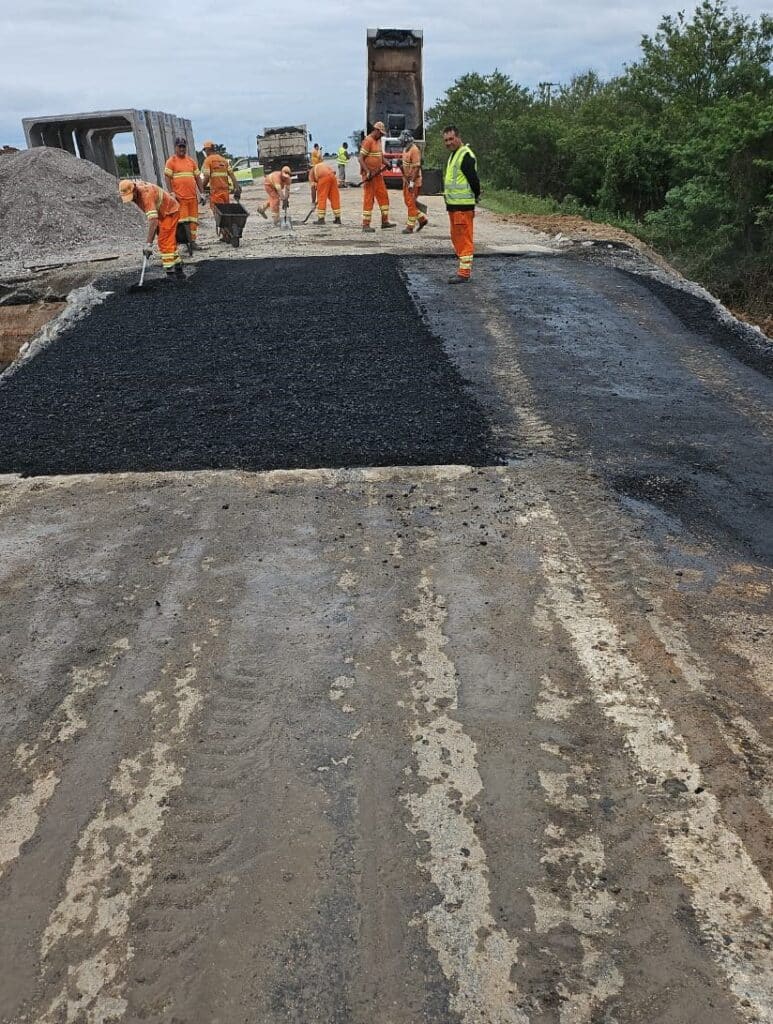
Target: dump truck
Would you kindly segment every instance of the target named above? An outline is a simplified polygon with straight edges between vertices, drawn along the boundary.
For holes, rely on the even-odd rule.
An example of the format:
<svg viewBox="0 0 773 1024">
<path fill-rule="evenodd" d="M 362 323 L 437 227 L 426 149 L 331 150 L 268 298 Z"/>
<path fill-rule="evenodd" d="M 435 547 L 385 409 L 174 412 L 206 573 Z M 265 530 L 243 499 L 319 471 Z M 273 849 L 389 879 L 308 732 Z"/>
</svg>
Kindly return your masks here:
<svg viewBox="0 0 773 1024">
<path fill-rule="evenodd" d="M 283 166 L 290 166 L 294 182 L 307 179 L 310 164 L 309 157 L 309 145 L 311 137 L 306 125 L 300 125 L 265 128 L 263 134 L 257 137 L 258 156 L 266 174 L 278 170 Z"/>
<path fill-rule="evenodd" d="M 366 132 L 370 132 L 375 121 L 383 121 L 388 132 L 383 142 L 384 152 L 391 168 L 383 173 L 386 187 L 402 187 L 401 161 L 402 147 L 399 137 L 403 130 L 410 130 L 419 146 L 423 149 L 424 138 L 423 83 L 423 31 L 416 29 L 367 29 L 367 71 Z"/>
</svg>

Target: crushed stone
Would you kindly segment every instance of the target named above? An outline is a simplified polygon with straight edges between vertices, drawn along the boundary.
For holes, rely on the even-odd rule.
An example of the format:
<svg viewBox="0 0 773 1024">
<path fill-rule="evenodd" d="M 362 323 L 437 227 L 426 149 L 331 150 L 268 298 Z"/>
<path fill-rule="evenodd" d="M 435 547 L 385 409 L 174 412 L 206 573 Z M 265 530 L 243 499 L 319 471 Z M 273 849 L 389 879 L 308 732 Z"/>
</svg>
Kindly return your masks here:
<svg viewBox="0 0 773 1024">
<path fill-rule="evenodd" d="M 68 260 L 137 251 L 141 247 L 145 232 L 144 217 L 133 204 L 123 204 L 118 195 L 116 178 L 92 163 L 55 148 L 40 147 L 4 156 L 0 163 L 0 260 L 39 263 L 66 254 Z"/>
</svg>

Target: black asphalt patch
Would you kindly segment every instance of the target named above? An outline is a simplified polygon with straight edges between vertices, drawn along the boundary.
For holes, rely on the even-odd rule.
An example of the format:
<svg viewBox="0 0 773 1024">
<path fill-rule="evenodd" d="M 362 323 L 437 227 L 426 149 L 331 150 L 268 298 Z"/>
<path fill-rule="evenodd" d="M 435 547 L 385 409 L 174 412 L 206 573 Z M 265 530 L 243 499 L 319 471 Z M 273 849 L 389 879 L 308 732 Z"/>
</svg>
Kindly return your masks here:
<svg viewBox="0 0 773 1024">
<path fill-rule="evenodd" d="M 184 286 L 164 282 L 149 294 L 127 295 L 128 278 L 113 283 L 115 294 L 0 386 L 0 471 L 27 475 L 234 468 L 249 470 L 358 466 L 454 464 L 486 465 L 496 461 L 486 417 L 437 340 L 422 323 L 392 256 L 205 262 Z"/>
</svg>

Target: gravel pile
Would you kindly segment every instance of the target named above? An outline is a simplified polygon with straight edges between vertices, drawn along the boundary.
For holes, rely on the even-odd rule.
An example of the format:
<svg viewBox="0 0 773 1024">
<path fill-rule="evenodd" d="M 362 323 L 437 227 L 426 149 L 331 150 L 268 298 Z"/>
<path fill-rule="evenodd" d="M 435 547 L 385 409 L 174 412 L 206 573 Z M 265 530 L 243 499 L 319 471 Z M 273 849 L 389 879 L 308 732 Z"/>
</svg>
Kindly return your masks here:
<svg viewBox="0 0 773 1024">
<path fill-rule="evenodd" d="M 427 330 L 408 294 L 393 257 L 358 257 L 206 261 L 184 286 L 160 281 L 153 292 L 127 296 L 126 281 L 111 281 L 114 293 L 0 386 L 0 471 L 30 474 L 159 470 L 241 469 L 446 464 L 488 465 L 496 461 L 487 420 L 438 340 Z"/>
<path fill-rule="evenodd" d="M 0 259 L 37 263 L 59 258 L 67 261 L 139 250 L 144 236 L 144 218 L 135 205 L 123 205 L 118 195 L 116 178 L 89 161 L 79 159 L 60 149 L 41 147 L 2 157 L 0 161 Z"/>
</svg>

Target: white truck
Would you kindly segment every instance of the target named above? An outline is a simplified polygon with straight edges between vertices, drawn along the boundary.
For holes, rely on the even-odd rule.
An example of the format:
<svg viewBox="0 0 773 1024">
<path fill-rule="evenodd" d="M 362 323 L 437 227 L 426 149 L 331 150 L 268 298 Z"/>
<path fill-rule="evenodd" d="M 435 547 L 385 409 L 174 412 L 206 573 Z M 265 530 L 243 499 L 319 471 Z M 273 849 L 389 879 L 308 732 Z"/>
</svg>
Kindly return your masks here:
<svg viewBox="0 0 773 1024">
<path fill-rule="evenodd" d="M 280 169 L 284 166 L 289 166 L 292 172 L 294 181 L 306 180 L 310 164 L 309 157 L 309 145 L 311 137 L 306 125 L 299 125 L 264 128 L 264 134 L 257 137 L 258 156 L 266 174 Z"/>
</svg>

